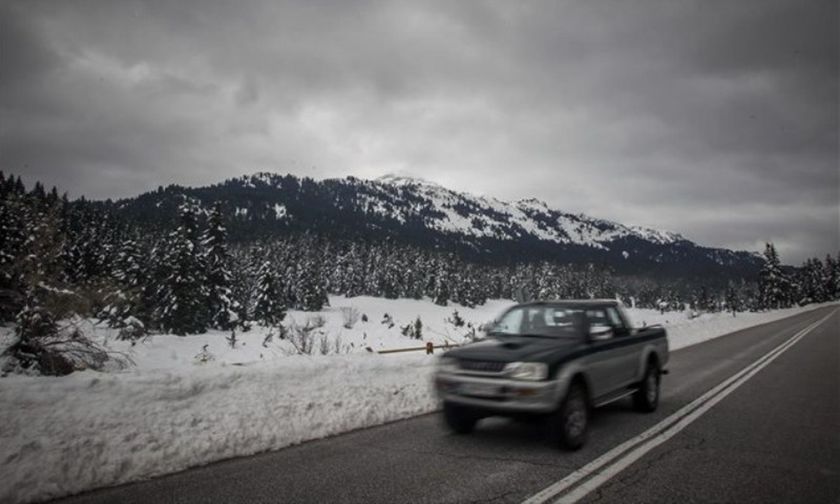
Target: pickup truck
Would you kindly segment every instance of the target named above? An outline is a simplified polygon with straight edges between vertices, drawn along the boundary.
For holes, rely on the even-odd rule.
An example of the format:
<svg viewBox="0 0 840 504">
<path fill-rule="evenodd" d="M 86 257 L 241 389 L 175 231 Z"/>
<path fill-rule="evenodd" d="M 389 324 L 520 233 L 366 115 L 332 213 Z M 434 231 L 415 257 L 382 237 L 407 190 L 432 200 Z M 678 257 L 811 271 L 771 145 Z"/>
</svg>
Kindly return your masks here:
<svg viewBox="0 0 840 504">
<path fill-rule="evenodd" d="M 636 409 L 652 413 L 658 406 L 661 374 L 667 374 L 668 343 L 665 329 L 657 325 L 638 329 L 631 326 L 621 304 L 614 300 L 571 300 L 534 302 L 515 305 L 501 314 L 486 331 L 486 338 L 445 353 L 438 361 L 434 379 L 436 391 L 443 404 L 444 421 L 455 433 L 470 433 L 480 419 L 491 416 L 529 417 L 538 416 L 548 420 L 549 432 L 554 442 L 565 448 L 575 450 L 585 443 L 592 409 L 631 395 Z"/>
</svg>

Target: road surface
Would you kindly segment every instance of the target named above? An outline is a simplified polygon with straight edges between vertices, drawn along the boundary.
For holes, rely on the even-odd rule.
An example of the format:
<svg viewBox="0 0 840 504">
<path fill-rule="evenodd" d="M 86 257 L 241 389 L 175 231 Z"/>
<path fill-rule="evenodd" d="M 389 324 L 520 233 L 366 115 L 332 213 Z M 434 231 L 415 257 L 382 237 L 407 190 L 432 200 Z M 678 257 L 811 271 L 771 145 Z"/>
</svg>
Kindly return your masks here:
<svg viewBox="0 0 840 504">
<path fill-rule="evenodd" d="M 632 410 L 630 401 L 614 403 L 595 412 L 587 446 L 575 453 L 563 452 L 548 445 L 539 425 L 488 418 L 469 436 L 452 435 L 442 428 L 440 415 L 436 413 L 307 443 L 275 452 L 229 460 L 146 481 L 91 492 L 57 501 L 68 504 L 99 503 L 324 502 L 361 503 L 433 502 L 459 503 L 552 502 L 557 500 L 593 502 L 840 502 L 840 310 L 828 307 L 742 331 L 672 353 L 668 375 L 664 377 L 659 411 L 643 415 Z"/>
</svg>

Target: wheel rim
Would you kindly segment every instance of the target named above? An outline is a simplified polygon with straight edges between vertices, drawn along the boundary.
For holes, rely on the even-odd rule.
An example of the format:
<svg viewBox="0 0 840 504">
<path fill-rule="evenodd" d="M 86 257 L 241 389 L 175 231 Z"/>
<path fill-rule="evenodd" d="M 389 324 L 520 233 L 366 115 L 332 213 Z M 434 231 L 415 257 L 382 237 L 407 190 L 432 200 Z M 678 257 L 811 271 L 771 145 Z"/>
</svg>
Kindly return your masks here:
<svg viewBox="0 0 840 504">
<path fill-rule="evenodd" d="M 652 369 L 648 374 L 646 381 L 646 398 L 649 404 L 653 404 L 657 399 L 658 394 L 657 379 L 656 374 Z"/>
<path fill-rule="evenodd" d="M 586 417 L 586 408 L 581 398 L 574 397 L 570 399 L 568 406 L 569 410 L 565 420 L 565 428 L 568 435 L 573 438 L 581 435 L 585 430 L 587 418 Z"/>
</svg>

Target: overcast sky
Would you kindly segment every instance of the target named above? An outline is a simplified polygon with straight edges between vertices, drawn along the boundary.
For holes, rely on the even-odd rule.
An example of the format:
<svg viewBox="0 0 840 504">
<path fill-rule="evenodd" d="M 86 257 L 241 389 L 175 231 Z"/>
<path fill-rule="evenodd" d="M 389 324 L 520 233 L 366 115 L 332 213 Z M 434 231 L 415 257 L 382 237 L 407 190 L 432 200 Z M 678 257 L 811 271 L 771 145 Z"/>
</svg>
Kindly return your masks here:
<svg viewBox="0 0 840 504">
<path fill-rule="evenodd" d="M 165 184 L 204 185 L 242 174 L 269 171 L 324 178 L 352 175 L 370 179 L 387 173 L 420 176 L 454 189 L 511 200 L 536 196 L 558 209 L 679 232 L 700 244 L 761 251 L 765 240 L 773 240 L 787 264 L 840 249 L 840 186 L 838 162 L 838 4 L 835 0 L 639 1 L 474 2 L 236 1 L 42 1 L 0 1 L 0 169 L 92 198 L 131 196 Z"/>
</svg>

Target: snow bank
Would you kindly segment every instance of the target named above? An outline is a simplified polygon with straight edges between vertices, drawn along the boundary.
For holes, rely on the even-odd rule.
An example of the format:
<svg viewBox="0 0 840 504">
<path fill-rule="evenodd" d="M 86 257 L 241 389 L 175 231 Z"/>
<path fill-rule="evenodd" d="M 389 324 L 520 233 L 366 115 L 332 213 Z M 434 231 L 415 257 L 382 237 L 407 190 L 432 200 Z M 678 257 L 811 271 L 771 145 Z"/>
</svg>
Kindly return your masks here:
<svg viewBox="0 0 840 504">
<path fill-rule="evenodd" d="M 635 326 L 661 324 L 667 329 L 670 350 L 676 350 L 706 341 L 751 327 L 771 322 L 836 303 L 818 304 L 764 312 L 748 312 L 738 313 L 733 317 L 731 313 L 704 313 L 690 319 L 687 312 L 668 312 L 661 314 L 655 310 L 628 309 L 629 317 L 633 320 Z"/>
<path fill-rule="evenodd" d="M 0 382 L 0 502 L 22 502 L 51 498 L 168 473 L 217 460 L 271 450 L 314 439 L 429 412 L 436 408 L 429 381 L 434 357 L 416 354 L 408 356 L 359 355 L 311 358 L 293 357 L 278 363 L 257 364 L 247 367 L 198 368 L 189 373 L 135 374 L 105 374 L 86 371 L 63 378 L 8 377 Z"/>
<path fill-rule="evenodd" d="M 332 299 L 333 308 L 324 312 L 326 334 L 343 329 L 340 306 L 352 304 L 370 319 L 341 332 L 347 343 L 355 343 L 351 354 L 327 356 L 289 356 L 287 342 L 275 341 L 263 347 L 264 329 L 241 334 L 235 349 L 224 342 L 225 332 L 190 337 L 156 336 L 131 348 L 130 343 L 113 341 L 100 329 L 93 329 L 112 347 L 130 352 L 137 366 L 127 373 L 78 372 L 63 378 L 12 376 L 0 380 L 0 502 L 24 502 L 61 496 L 103 486 L 149 478 L 222 459 L 276 449 L 309 440 L 426 413 L 436 408 L 431 386 L 434 357 L 420 353 L 379 355 L 363 347 L 388 348 L 423 344 L 400 335 L 397 328 L 421 316 L 427 331 L 424 340 L 455 341 L 463 330 L 446 321 L 454 310 L 420 301 L 367 298 Z M 690 320 L 685 313 L 659 313 L 653 310 L 628 310 L 636 325 L 661 323 L 668 328 L 671 348 L 677 349 L 758 324 L 765 323 L 816 308 L 810 307 L 751 314 L 705 314 Z M 511 302 L 495 301 L 476 309 L 458 308 L 462 317 L 476 325 L 489 320 Z M 212 361 L 199 365 L 196 355 L 205 344 L 215 355 Z M 394 317 L 395 327 L 379 323 L 385 311 Z M 291 313 L 303 323 L 305 314 Z"/>
</svg>

